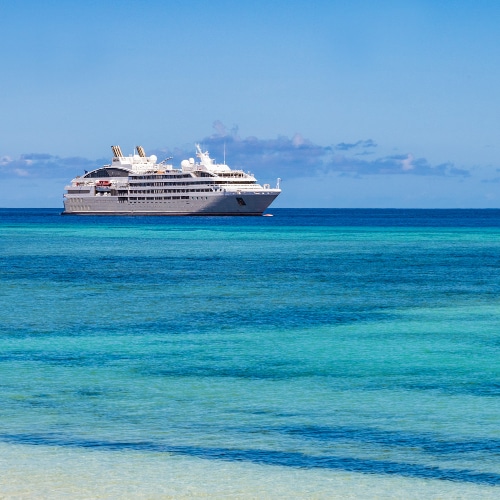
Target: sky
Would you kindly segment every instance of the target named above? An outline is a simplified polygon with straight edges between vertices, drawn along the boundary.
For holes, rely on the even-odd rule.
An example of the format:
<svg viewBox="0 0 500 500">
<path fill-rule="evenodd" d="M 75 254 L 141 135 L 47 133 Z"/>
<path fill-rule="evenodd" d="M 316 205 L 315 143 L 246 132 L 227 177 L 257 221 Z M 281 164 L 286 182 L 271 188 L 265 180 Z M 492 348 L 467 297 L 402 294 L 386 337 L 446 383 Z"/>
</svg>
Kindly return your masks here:
<svg viewBox="0 0 500 500">
<path fill-rule="evenodd" d="M 496 0 L 377 0 L 286 0 L 186 0 L 180 1 L 163 0 L 0 0 L 0 207 L 62 207 L 63 187 L 74 177 L 111 161 L 111 145 L 118 144 L 127 155 L 139 144 L 162 159 L 172 155 L 174 166 L 194 154 L 195 143 L 200 143 L 219 161 L 225 160 L 232 167 L 254 172 L 260 182 L 274 184 L 279 176 L 283 190 L 273 207 L 394 208 L 500 208 L 500 3 Z"/>
</svg>

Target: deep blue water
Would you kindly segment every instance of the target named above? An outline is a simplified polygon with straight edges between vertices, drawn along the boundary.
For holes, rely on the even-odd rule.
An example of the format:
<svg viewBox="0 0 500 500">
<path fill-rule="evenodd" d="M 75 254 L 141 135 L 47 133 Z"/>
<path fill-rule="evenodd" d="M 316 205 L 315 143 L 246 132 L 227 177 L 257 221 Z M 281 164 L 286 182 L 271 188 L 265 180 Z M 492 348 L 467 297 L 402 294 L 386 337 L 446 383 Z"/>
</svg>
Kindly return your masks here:
<svg viewBox="0 0 500 500">
<path fill-rule="evenodd" d="M 225 460 L 438 479 L 500 485 L 500 210 L 385 210 L 271 209 L 272 217 L 126 217 L 60 216 L 60 210 L 0 209 L 0 439 L 5 442 L 128 451 L 145 450 Z"/>
</svg>

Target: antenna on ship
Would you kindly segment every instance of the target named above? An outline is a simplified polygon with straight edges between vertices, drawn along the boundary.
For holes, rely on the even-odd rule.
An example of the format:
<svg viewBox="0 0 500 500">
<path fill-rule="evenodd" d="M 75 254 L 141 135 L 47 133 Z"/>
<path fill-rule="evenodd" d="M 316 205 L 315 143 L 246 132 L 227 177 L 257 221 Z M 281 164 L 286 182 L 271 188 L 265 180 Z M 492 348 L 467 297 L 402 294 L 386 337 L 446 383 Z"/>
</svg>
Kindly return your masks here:
<svg viewBox="0 0 500 500">
<path fill-rule="evenodd" d="M 223 162 L 224 166 L 226 163 L 226 144 L 224 141 L 224 147 Z"/>
<path fill-rule="evenodd" d="M 173 159 L 173 156 L 169 157 L 168 157 L 159 163 L 159 165 L 163 165 L 164 164 L 168 161 Z"/>
</svg>

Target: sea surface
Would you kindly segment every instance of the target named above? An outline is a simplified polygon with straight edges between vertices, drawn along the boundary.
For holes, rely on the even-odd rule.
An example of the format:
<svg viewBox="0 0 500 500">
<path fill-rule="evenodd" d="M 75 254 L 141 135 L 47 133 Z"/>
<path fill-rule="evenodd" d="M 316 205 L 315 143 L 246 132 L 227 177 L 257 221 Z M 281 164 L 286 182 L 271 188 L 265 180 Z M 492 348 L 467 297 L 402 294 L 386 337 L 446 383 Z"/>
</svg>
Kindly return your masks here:
<svg viewBox="0 0 500 500">
<path fill-rule="evenodd" d="M 59 209 L 0 209 L 0 498 L 320 498 L 498 498 L 500 494 L 500 210 L 380 210 L 270 209 L 272 217 L 121 217 L 61 216 Z"/>
</svg>

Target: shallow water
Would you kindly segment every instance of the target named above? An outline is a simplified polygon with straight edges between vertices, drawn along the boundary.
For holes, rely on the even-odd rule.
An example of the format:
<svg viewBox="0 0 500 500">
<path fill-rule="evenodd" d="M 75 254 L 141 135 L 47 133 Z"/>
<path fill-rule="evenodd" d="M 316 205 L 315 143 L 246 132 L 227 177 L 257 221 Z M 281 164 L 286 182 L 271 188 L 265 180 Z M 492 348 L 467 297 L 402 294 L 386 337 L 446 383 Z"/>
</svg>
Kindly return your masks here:
<svg viewBox="0 0 500 500">
<path fill-rule="evenodd" d="M 241 218 L 133 217 L 61 217 L 56 210 L 0 210 L 0 440 L 10 458 L 2 467 L 34 468 L 30 477 L 41 477 L 46 466 L 57 476 L 57 462 L 85 460 L 93 464 L 95 487 L 117 492 L 124 480 L 106 484 L 109 467 L 126 478 L 131 463 L 142 462 L 130 488 L 158 495 L 254 495 L 291 493 L 303 485 L 303 494 L 360 498 L 378 490 L 385 499 L 389 491 L 418 495 L 457 495 L 471 488 L 486 498 L 500 486 L 500 378 L 499 374 L 500 328 L 500 211 L 312 210 L 275 210 L 274 217 Z M 177 466 L 183 473 L 172 493 L 169 483 L 155 492 L 150 489 L 151 477 L 165 467 L 170 478 Z M 56 491 L 82 483 L 75 464 Z M 240 489 L 226 492 L 225 471 L 231 471 Z M 18 457 L 35 457 L 28 464 Z"/>
<path fill-rule="evenodd" d="M 429 499 L 463 499 L 492 500 L 498 498 L 497 487 L 458 482 L 356 473 L 351 472 L 262 465 L 246 462 L 235 462 L 199 459 L 171 454 L 160 454 L 141 452 L 108 451 L 88 449 L 0 444 L 1 491 L 0 498 L 87 499 L 91 498 L 112 499 L 120 498 L 149 499 L 155 498 L 170 499 L 206 498 L 213 499 L 227 498 L 250 499 L 272 498 L 283 499 L 295 498 L 322 499 Z"/>
</svg>

